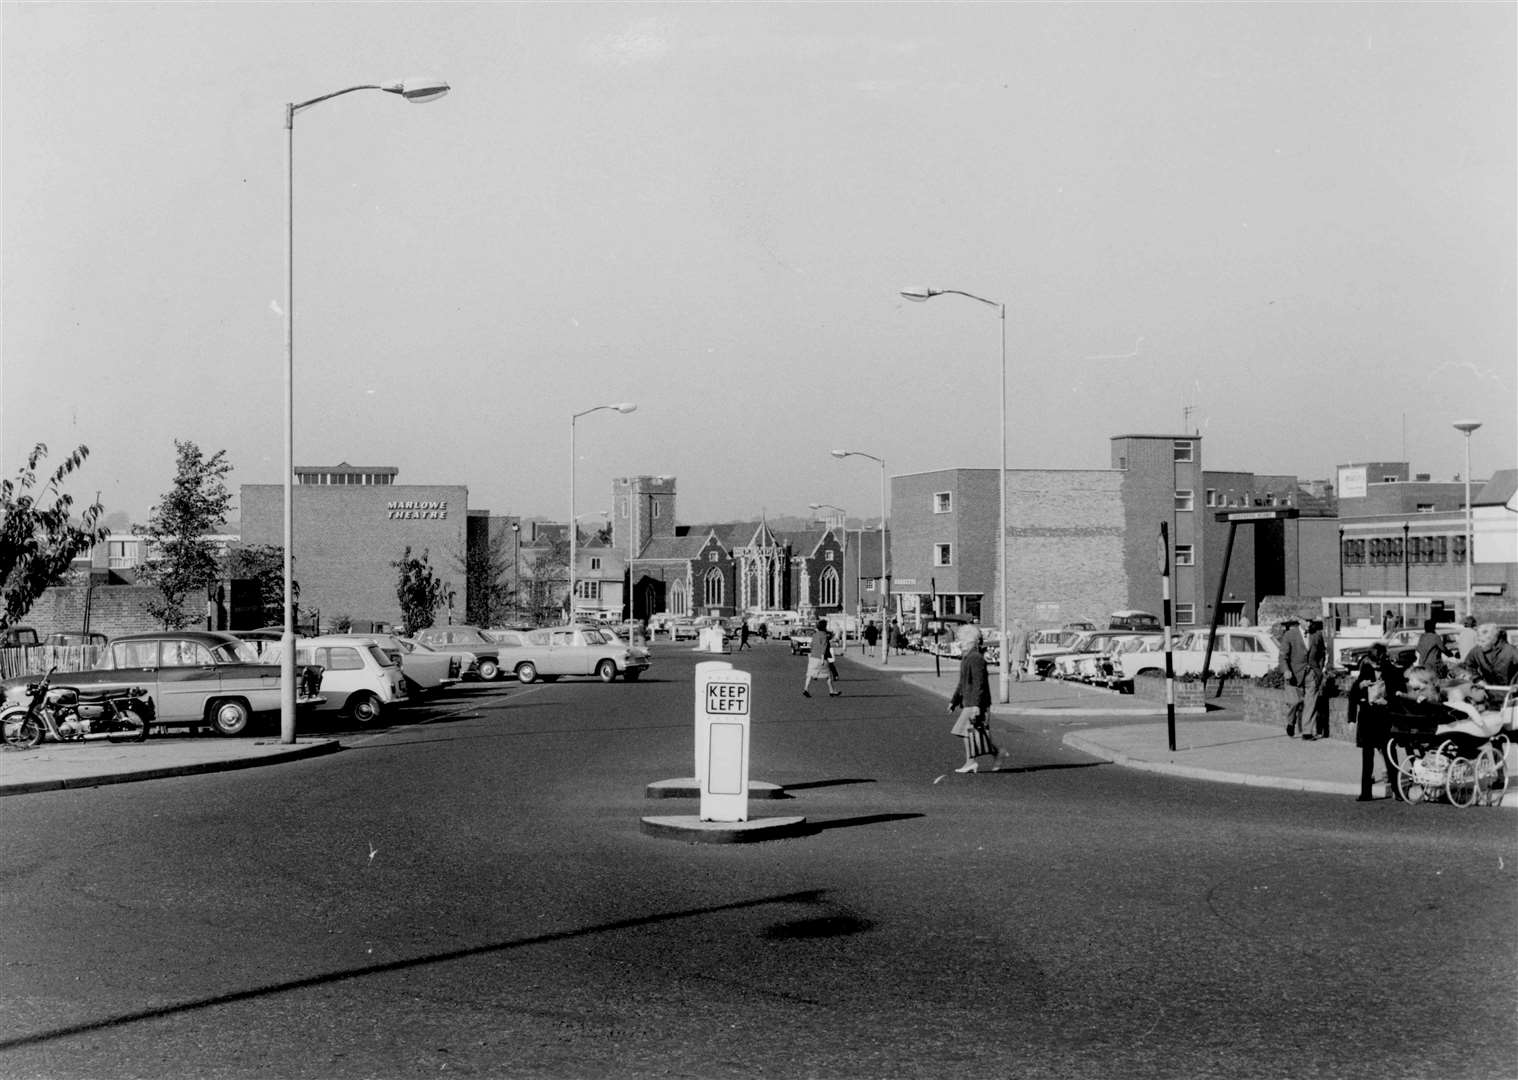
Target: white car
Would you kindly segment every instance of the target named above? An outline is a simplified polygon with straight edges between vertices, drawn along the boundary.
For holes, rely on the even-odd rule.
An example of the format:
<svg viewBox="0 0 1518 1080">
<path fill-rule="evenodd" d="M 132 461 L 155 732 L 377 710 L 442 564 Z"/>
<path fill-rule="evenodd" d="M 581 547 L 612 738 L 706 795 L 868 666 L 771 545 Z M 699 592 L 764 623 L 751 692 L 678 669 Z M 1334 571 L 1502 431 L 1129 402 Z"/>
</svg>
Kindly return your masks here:
<svg viewBox="0 0 1518 1080">
<path fill-rule="evenodd" d="M 1220 627 L 1210 661 L 1210 670 L 1213 674 L 1235 668 L 1241 676 L 1257 678 L 1277 668 L 1280 660 L 1279 646 L 1267 629 L 1255 627 Z M 1206 654 L 1209 632 L 1206 628 L 1184 632 L 1172 651 L 1172 666 L 1174 675 L 1200 674 Z M 1123 679 L 1131 681 L 1136 675 L 1147 672 L 1164 675 L 1164 653 L 1162 649 L 1153 652 L 1134 652 L 1120 657 Z"/>
<path fill-rule="evenodd" d="M 1076 681 L 1095 681 L 1102 661 L 1109 657 L 1120 643 L 1137 635 L 1134 631 L 1107 630 L 1087 632 L 1072 651 L 1053 654 L 1053 667 L 1050 673 L 1053 677 Z"/>
<path fill-rule="evenodd" d="M 319 636 L 297 640 L 297 663 L 301 665 L 320 665 L 323 669 L 322 692 L 325 702 L 317 708 L 317 714 L 338 712 L 359 724 L 371 724 L 409 698 L 401 665 L 373 639 L 341 636 Z"/>
</svg>

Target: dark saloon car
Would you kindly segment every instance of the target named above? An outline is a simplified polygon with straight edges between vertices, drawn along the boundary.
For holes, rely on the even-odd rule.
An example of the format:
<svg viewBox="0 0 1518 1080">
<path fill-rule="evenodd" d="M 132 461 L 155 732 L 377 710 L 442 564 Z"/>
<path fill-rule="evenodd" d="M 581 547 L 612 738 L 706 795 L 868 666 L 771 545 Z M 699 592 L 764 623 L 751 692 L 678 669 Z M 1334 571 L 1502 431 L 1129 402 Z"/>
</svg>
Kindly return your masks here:
<svg viewBox="0 0 1518 1080">
<path fill-rule="evenodd" d="M 142 687 L 154 701 L 157 727 L 206 727 L 228 736 L 243 734 L 255 714 L 280 711 L 280 666 L 258 662 L 247 645 L 231 634 L 206 631 L 175 631 L 131 635 L 114 638 L 91 670 L 54 674 L 54 685 L 113 690 Z M 324 702 L 318 691 L 321 669 L 311 668 L 298 672 L 297 708 L 311 708 Z M 26 683 L 36 680 L 34 674 L 5 680 L 1 685 L 6 699 L 24 702 Z"/>
</svg>

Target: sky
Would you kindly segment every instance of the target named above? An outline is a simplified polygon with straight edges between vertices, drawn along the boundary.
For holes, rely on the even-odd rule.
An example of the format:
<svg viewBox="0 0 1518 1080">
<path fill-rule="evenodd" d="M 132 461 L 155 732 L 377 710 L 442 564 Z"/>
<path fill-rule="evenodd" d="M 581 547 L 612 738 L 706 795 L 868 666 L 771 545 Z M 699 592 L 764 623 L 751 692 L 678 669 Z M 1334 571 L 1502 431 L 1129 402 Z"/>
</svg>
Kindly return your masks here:
<svg viewBox="0 0 1518 1080">
<path fill-rule="evenodd" d="M 576 514 L 607 510 L 612 476 L 675 475 L 686 523 L 800 514 L 813 502 L 878 515 L 881 466 L 835 447 L 883 457 L 887 474 L 998 465 L 1004 328 L 1010 468 L 1109 468 L 1111 435 L 1200 432 L 1204 466 L 1331 480 L 1339 463 L 1403 460 L 1441 480 L 1463 473 L 1466 444 L 1454 421 L 1482 420 L 1470 443 L 1474 477 L 1518 464 L 1518 4 L 529 3 L 4 3 L 0 7 L 3 168 L 0 475 L 13 476 L 37 441 L 57 460 L 82 442 L 92 453 L 69 490 L 140 522 L 173 481 L 176 438 L 227 454 L 230 484 L 280 483 L 284 459 L 285 103 L 413 76 L 446 78 L 452 93 L 427 105 L 376 92 L 350 93 L 299 112 L 293 125 L 295 463 L 396 465 L 399 483 L 468 485 L 470 508 L 562 520 L 569 512 L 571 416 L 605 403 L 636 402 L 636 412 L 594 411 L 574 421 Z M 992 304 L 949 293 L 919 305 L 899 296 L 912 286 L 967 291 Z"/>
</svg>

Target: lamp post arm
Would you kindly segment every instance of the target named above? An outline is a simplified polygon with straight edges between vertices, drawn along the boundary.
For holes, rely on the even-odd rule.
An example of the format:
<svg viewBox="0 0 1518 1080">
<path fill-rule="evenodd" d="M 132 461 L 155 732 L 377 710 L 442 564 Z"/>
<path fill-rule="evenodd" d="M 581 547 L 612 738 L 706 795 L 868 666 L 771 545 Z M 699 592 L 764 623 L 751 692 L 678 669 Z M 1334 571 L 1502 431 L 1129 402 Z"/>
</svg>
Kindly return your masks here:
<svg viewBox="0 0 1518 1080">
<path fill-rule="evenodd" d="M 360 90 L 381 90 L 386 89 L 378 84 L 363 84 L 336 91 L 299 103 L 291 103 L 286 105 L 286 128 L 291 127 L 293 123 L 293 118 L 295 114 L 315 105 L 330 99 Z"/>
</svg>

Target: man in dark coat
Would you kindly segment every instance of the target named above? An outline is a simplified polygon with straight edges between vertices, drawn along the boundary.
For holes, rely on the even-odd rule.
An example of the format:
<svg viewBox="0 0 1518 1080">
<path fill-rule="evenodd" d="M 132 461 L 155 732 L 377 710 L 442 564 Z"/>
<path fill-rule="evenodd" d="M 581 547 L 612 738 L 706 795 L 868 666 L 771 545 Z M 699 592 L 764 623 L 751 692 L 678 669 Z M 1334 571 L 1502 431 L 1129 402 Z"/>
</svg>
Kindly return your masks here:
<svg viewBox="0 0 1518 1080">
<path fill-rule="evenodd" d="M 1284 622 L 1285 630 L 1280 643 L 1281 652 L 1280 667 L 1289 686 L 1297 689 L 1294 702 L 1289 706 L 1287 714 L 1286 733 L 1290 738 L 1295 735 L 1298 724 L 1302 722 L 1305 696 L 1305 682 L 1307 674 L 1307 643 L 1300 630 L 1297 618 L 1287 618 Z"/>
</svg>

